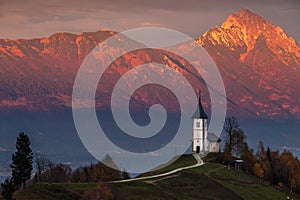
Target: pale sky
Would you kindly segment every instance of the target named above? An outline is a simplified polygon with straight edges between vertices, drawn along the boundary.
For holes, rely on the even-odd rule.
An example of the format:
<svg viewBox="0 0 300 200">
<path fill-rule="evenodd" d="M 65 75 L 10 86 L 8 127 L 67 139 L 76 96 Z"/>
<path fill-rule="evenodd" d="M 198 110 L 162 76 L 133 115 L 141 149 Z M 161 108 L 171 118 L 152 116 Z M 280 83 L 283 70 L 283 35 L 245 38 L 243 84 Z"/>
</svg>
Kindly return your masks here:
<svg viewBox="0 0 300 200">
<path fill-rule="evenodd" d="M 89 1 L 77 0 L 53 0 L 49 1 L 37 0 L 0 0 L 0 38 L 3 39 L 46 37 L 56 32 L 67 32 L 78 33 L 106 29 L 120 32 L 131 28 L 135 28 L 147 26 L 156 26 L 174 29 L 184 33 L 192 37 L 196 37 L 200 36 L 211 28 L 222 24 L 229 14 L 237 12 L 244 7 L 263 17 L 274 24 L 283 28 L 290 36 L 294 37 L 298 44 L 300 43 L 300 28 L 299 24 L 300 14 L 300 0 L 208 0 L 204 1 L 200 0 L 187 0 L 183 1 L 171 0 L 152 0 L 148 1 L 140 0 L 93 0 Z"/>
</svg>

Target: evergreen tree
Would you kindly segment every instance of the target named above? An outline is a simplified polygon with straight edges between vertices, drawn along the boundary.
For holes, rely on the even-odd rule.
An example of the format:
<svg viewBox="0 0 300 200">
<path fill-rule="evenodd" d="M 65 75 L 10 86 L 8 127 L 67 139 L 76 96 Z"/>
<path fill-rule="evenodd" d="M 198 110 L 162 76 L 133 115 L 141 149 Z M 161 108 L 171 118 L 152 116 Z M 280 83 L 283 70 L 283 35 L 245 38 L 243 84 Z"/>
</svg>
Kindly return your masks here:
<svg viewBox="0 0 300 200">
<path fill-rule="evenodd" d="M 16 151 L 12 156 L 12 166 L 11 164 L 12 172 L 12 178 L 16 186 L 21 186 L 26 187 L 26 181 L 31 178 L 31 173 L 33 168 L 32 163 L 33 165 L 33 155 L 32 151 L 30 147 L 31 142 L 28 136 L 23 132 L 20 132 L 16 142 Z"/>
<path fill-rule="evenodd" d="M 4 183 L 1 183 L 1 193 L 3 198 L 7 200 L 11 200 L 13 196 L 14 191 L 16 190 L 13 182 L 12 179 L 6 179 Z"/>
<path fill-rule="evenodd" d="M 127 171 L 124 169 L 121 173 L 121 177 L 123 180 L 128 179 L 130 179 L 130 177 Z"/>
</svg>

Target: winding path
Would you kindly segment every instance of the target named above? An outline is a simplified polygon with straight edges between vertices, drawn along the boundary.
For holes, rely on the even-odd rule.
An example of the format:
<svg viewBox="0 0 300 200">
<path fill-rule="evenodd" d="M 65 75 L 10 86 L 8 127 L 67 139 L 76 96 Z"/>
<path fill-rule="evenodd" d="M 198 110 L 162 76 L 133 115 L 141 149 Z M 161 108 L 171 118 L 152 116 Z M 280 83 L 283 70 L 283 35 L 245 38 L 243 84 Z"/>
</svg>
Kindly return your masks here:
<svg viewBox="0 0 300 200">
<path fill-rule="evenodd" d="M 173 174 L 186 169 L 190 169 L 193 168 L 198 167 L 204 164 L 204 163 L 199 154 L 192 154 L 197 162 L 196 164 L 189 166 L 179 168 L 172 170 L 168 172 L 155 175 L 143 177 L 129 179 L 114 181 L 110 182 L 113 183 L 117 183 L 130 182 L 134 181 L 150 179 L 155 178 L 166 176 Z"/>
</svg>

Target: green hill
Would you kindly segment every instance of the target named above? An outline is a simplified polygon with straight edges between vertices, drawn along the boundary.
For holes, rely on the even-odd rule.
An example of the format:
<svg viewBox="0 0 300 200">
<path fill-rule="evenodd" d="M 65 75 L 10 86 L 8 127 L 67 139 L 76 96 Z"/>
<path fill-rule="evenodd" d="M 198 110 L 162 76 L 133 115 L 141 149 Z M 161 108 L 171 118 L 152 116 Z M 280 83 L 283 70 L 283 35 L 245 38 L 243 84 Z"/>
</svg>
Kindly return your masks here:
<svg viewBox="0 0 300 200">
<path fill-rule="evenodd" d="M 287 199 L 288 195 L 292 199 L 300 199 L 298 196 L 286 194 L 278 190 L 273 186 L 266 182 L 261 182 L 255 177 L 241 172 L 230 170 L 220 164 L 212 163 L 208 163 L 198 167 L 185 170 L 166 176 L 162 177 L 136 181 L 119 183 L 106 183 L 107 187 L 112 191 L 115 199 L 184 199 L 245 199 L 276 199 Z M 81 199 L 84 193 L 91 191 L 96 187 L 97 183 L 65 183 L 63 184 L 36 184 L 22 191 L 18 191 L 13 195 L 17 199 Z M 140 177 L 157 174 L 181 167 L 196 164 L 192 155 L 184 155 L 169 166 L 161 169 L 140 175 Z"/>
<path fill-rule="evenodd" d="M 182 171 L 173 175 L 148 180 L 123 183 L 118 183 L 110 184 L 110 187 L 114 194 L 116 199 L 186 199 L 247 199 L 251 200 L 256 199 L 286 199 L 287 196 L 291 196 L 279 191 L 274 187 L 265 182 L 261 182 L 256 178 L 241 172 L 230 170 L 223 166 L 223 165 L 211 163 L 207 163 L 199 167 Z M 294 196 L 290 199 L 300 199 L 299 196 Z"/>
</svg>

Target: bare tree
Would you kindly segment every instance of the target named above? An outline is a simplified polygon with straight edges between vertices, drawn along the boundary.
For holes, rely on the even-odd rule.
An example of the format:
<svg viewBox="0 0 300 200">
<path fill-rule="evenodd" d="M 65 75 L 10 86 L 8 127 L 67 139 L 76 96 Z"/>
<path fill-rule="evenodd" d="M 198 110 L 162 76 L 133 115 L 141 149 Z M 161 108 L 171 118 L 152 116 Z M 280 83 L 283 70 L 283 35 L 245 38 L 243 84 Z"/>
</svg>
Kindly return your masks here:
<svg viewBox="0 0 300 200">
<path fill-rule="evenodd" d="M 51 165 L 51 161 L 44 156 L 44 155 L 40 153 L 36 153 L 34 157 L 35 166 L 37 175 L 37 180 L 38 182 L 42 182 L 42 174 L 48 170 L 46 169 L 49 169 Z"/>
<path fill-rule="evenodd" d="M 234 131 L 238 129 L 239 127 L 239 125 L 236 118 L 233 116 L 231 117 L 227 117 L 225 120 L 224 129 L 226 133 L 226 138 L 227 136 L 226 142 L 228 147 L 228 151 L 231 155 L 232 151 L 233 135 Z"/>
</svg>

